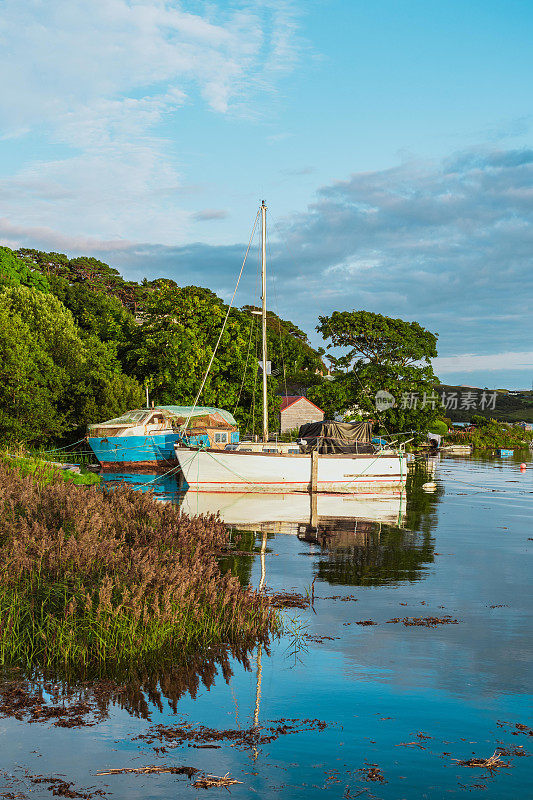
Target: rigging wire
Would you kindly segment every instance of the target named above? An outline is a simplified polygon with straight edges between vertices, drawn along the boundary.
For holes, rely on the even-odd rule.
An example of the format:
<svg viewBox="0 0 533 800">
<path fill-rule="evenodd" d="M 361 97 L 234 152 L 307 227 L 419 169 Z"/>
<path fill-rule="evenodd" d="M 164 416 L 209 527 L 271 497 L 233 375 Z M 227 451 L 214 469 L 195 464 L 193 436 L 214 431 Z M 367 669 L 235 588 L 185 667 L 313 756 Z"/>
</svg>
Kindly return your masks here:
<svg viewBox="0 0 533 800">
<path fill-rule="evenodd" d="M 237 399 L 233 411 L 233 416 L 235 416 L 235 413 L 240 400 L 246 376 L 248 365 L 251 345 L 252 337 L 253 332 L 255 324 L 255 317 L 256 316 L 252 315 L 250 330 L 250 335 L 248 343 L 248 347 L 247 351 L 246 360 L 243 376 Z"/>
<path fill-rule="evenodd" d="M 248 366 L 253 332 L 255 328 L 256 315 L 251 314 L 251 321 L 250 336 L 249 340 L 245 367 L 240 389 L 233 413 L 234 417 L 242 393 Z M 254 306 L 257 299 L 258 291 L 259 269 L 256 273 L 256 279 L 254 295 Z M 257 354 L 257 335 L 256 337 L 256 356 Z M 257 375 L 257 363 L 256 365 L 256 377 Z M 248 422 L 250 417 L 248 413 Z M 253 400 L 255 404 L 255 396 Z M 255 382 L 254 384 L 254 391 L 255 389 Z"/>
<path fill-rule="evenodd" d="M 253 389 L 251 415 L 252 421 L 251 430 L 251 434 L 253 437 L 255 430 L 255 417 L 256 397 L 257 381 L 259 368 L 258 363 L 258 335 L 259 327 L 256 328 L 255 345 L 255 369 Z M 256 281 L 254 299 L 254 308 L 257 308 L 259 279 L 261 270 L 261 256 L 259 246 L 258 248 L 257 260 Z M 248 416 L 248 422 L 250 419 L 250 413 Z"/>
<path fill-rule="evenodd" d="M 202 392 L 217 351 L 223 335 L 225 328 L 237 291 L 255 232 L 260 214 L 260 210 L 258 210 L 256 216 L 246 251 L 232 297 L 230 301 L 222 327 L 217 341 L 210 360 L 199 389 L 190 413 L 181 429 L 186 429 L 188 426 Z"/>
</svg>

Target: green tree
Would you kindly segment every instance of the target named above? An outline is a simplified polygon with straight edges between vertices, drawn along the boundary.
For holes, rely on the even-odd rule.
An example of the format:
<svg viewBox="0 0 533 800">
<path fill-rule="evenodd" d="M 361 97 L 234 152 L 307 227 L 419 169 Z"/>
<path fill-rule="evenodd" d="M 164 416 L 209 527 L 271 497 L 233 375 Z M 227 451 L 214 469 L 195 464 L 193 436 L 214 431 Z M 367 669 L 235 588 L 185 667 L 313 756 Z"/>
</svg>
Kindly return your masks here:
<svg viewBox="0 0 533 800">
<path fill-rule="evenodd" d="M 118 271 L 106 264 L 92 257 L 83 256 L 70 259 L 65 254 L 52 252 L 48 253 L 32 249 L 23 248 L 17 251 L 17 256 L 33 270 L 49 277 L 64 278 L 70 284 L 82 284 L 90 289 L 116 297 L 124 306 L 134 311 L 139 303 L 144 299 L 149 289 L 134 282 L 124 281 Z"/>
<path fill-rule="evenodd" d="M 50 437 L 61 433 L 63 429 L 62 420 L 55 407 L 62 392 L 62 381 L 55 368 L 52 360 L 43 349 L 32 341 L 32 329 L 23 319 L 21 315 L 14 313 L 2 302 L 3 298 L 0 293 L 0 436 L 3 442 L 35 441 L 41 438 L 45 440 Z"/>
<path fill-rule="evenodd" d="M 432 370 L 431 359 L 437 355 L 436 344 L 437 336 L 425 329 L 416 322 L 408 322 L 365 311 L 347 311 L 319 317 L 317 329 L 325 339 L 329 339 L 328 348 L 346 348 L 344 355 L 330 358 L 335 367 L 345 373 L 338 380 L 345 383 L 351 400 L 349 405 L 356 405 L 369 416 L 379 420 L 385 429 L 391 432 L 414 430 L 425 436 L 428 426 L 438 415 L 439 399 L 434 390 L 437 380 Z M 385 411 L 377 411 L 375 404 L 375 395 L 378 390 L 388 391 L 395 399 L 395 405 Z"/>
<path fill-rule="evenodd" d="M 142 323 L 135 333 L 131 347 L 125 357 L 126 370 L 142 382 L 149 380 L 152 399 L 161 404 L 193 404 L 220 333 L 228 307 L 211 290 L 192 286 L 176 288 L 167 283 L 149 295 L 142 308 Z M 259 406 L 260 381 L 257 377 L 257 363 L 253 338 L 255 324 L 253 317 L 236 309 L 232 309 L 199 401 L 203 405 L 213 405 L 234 412 L 241 426 L 250 427 L 255 406 Z M 275 393 L 277 380 L 269 379 L 269 402 L 271 417 L 277 421 L 278 405 Z"/>
<path fill-rule="evenodd" d="M 50 282 L 52 291 L 71 312 L 78 327 L 83 334 L 94 335 L 104 342 L 116 342 L 119 353 L 128 346 L 136 329 L 135 317 L 122 304 L 116 297 L 107 295 L 100 291 L 93 290 L 84 283 L 69 284 L 65 278 L 51 277 Z"/>
<path fill-rule="evenodd" d="M 33 270 L 23 261 L 16 256 L 13 251 L 6 247 L 0 247 L 0 286 L 16 286 L 23 285 L 33 287 L 45 292 L 50 291 L 50 287 L 46 277 L 37 270 Z"/>
<path fill-rule="evenodd" d="M 350 409 L 355 403 L 354 398 L 357 392 L 357 387 L 352 376 L 343 374 L 335 377 L 331 380 L 322 380 L 308 389 L 306 395 L 311 401 L 324 411 L 325 418 L 332 419 L 338 415 L 343 414 Z"/>
<path fill-rule="evenodd" d="M 3 359 L 0 374 L 0 436 L 5 440 L 43 441 L 80 429 L 88 423 L 111 417 L 139 404 L 143 391 L 135 379 L 123 376 L 114 343 L 103 343 L 95 336 L 87 335 L 83 339 L 71 313 L 54 295 L 23 286 L 0 289 L 0 353 Z"/>
<path fill-rule="evenodd" d="M 441 436 L 446 436 L 448 433 L 448 424 L 438 418 L 437 420 L 433 421 L 429 426 L 429 432 L 437 434 Z"/>
</svg>

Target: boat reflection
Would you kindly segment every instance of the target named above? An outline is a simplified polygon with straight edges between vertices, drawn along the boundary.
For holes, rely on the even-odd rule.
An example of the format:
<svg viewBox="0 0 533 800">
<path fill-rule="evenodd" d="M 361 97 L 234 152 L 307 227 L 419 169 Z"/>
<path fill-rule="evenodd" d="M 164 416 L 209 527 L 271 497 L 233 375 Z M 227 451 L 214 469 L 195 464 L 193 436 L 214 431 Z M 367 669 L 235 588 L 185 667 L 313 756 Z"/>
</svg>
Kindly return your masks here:
<svg viewBox="0 0 533 800">
<path fill-rule="evenodd" d="M 156 475 L 152 473 L 103 472 L 101 475 L 102 485 L 112 487 L 124 483 L 133 489 L 145 492 L 149 491 L 153 491 L 155 498 L 165 500 L 171 502 L 179 502 L 184 493 L 180 488 L 175 472 L 167 475 Z"/>
<path fill-rule="evenodd" d="M 358 521 L 364 520 L 401 527 L 406 519 L 406 492 L 389 495 L 378 494 L 366 496 L 356 495 L 294 493 L 284 494 L 244 493 L 240 494 L 182 491 L 175 475 L 156 476 L 152 474 L 126 473 L 103 473 L 102 478 L 103 484 L 110 487 L 124 483 L 136 490 L 153 492 L 157 499 L 179 504 L 184 513 L 191 515 L 202 514 L 219 514 L 223 522 L 232 527 L 257 532 L 300 534 L 303 526 L 313 529 L 326 527 L 353 530 Z"/>
<path fill-rule="evenodd" d="M 320 546 L 321 550 L 316 566 L 316 576 L 330 584 L 353 586 L 375 586 L 408 581 L 418 581 L 424 577 L 434 560 L 434 538 L 429 534 L 400 528 L 368 520 L 357 519 L 343 522 L 335 520 L 333 524 L 326 520 L 316 528 L 309 526 L 298 534 L 301 540 Z"/>
<path fill-rule="evenodd" d="M 102 476 L 105 485 L 116 485 L 123 482 L 140 491 L 153 491 L 157 500 L 178 503 L 186 514 L 218 514 L 227 526 L 248 535 L 248 539 L 241 539 L 239 550 L 259 554 L 258 537 L 289 534 L 319 546 L 321 550 L 316 567 L 318 577 L 332 584 L 357 585 L 376 585 L 405 581 L 414 581 L 422 579 L 434 559 L 434 541 L 432 533 L 436 523 L 437 506 L 444 490 L 439 486 L 432 495 L 420 490 L 428 478 L 427 465 L 419 465 L 409 476 L 407 491 L 392 495 L 353 495 L 294 493 L 287 494 L 183 492 L 175 475 L 157 476 L 150 474 L 106 473 Z M 244 585 L 250 584 L 252 560 L 242 554 L 223 558 L 220 566 L 235 573 Z"/>
<path fill-rule="evenodd" d="M 302 526 L 316 527 L 324 525 L 347 524 L 353 526 L 357 519 L 361 519 L 401 526 L 406 510 L 406 497 L 404 493 L 393 496 L 378 495 L 369 497 L 338 495 L 295 493 L 283 495 L 267 495 L 259 493 L 233 494 L 211 493 L 197 493 L 189 491 L 183 497 L 181 508 L 188 514 L 209 513 L 219 513 L 225 523 L 243 530 L 251 530 L 261 532 L 300 534 Z"/>
</svg>

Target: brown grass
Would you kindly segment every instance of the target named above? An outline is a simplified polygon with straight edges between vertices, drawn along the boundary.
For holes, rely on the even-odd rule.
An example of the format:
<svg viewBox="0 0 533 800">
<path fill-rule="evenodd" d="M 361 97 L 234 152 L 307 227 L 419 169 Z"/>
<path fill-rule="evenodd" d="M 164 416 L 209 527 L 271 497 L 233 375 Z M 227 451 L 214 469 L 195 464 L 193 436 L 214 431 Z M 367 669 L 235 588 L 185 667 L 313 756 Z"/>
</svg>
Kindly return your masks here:
<svg viewBox="0 0 533 800">
<path fill-rule="evenodd" d="M 229 536 L 222 522 L 215 516 L 186 517 L 171 505 L 158 504 L 151 495 L 122 487 L 109 491 L 93 487 L 81 489 L 56 478 L 43 486 L 0 463 L 0 664 L 16 664 L 90 668 L 152 659 L 158 665 L 190 650 L 221 643 L 242 643 L 266 636 L 278 623 L 267 598 L 241 586 L 237 578 L 220 573 L 216 554 L 228 547 Z"/>
</svg>

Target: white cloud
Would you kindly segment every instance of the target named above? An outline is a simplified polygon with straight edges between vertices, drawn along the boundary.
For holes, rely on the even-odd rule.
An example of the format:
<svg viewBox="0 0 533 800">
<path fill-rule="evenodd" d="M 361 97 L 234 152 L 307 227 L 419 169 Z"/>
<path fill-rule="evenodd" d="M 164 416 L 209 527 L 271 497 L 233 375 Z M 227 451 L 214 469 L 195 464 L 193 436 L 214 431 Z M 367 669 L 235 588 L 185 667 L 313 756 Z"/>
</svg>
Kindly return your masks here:
<svg viewBox="0 0 533 800">
<path fill-rule="evenodd" d="M 100 251 L 106 251 L 108 260 L 112 261 L 118 252 L 122 250 L 130 250 L 133 246 L 132 242 L 125 240 L 104 240 L 83 236 L 70 236 L 62 234 L 54 229 L 46 227 L 27 227 L 23 225 L 18 225 L 5 218 L 0 218 L 0 238 L 3 245 L 16 249 L 20 247 L 35 247 L 35 243 L 39 242 L 40 247 L 46 250 L 84 254 Z"/>
<path fill-rule="evenodd" d="M 439 350 L 444 355 L 462 353 L 518 352 L 532 340 L 531 307 L 533 300 L 533 205 L 531 191 L 533 176 L 533 150 L 489 150 L 480 148 L 457 153 L 442 162 L 408 161 L 396 167 L 374 172 L 359 172 L 344 180 L 322 187 L 308 210 L 277 225 L 292 257 L 292 270 L 285 280 L 299 293 L 300 302 L 311 309 L 321 297 L 321 314 L 356 307 L 420 322 L 429 330 L 440 333 Z"/>
<path fill-rule="evenodd" d="M 196 14 L 186 10 L 192 3 L 165 0 L 3 0 L 0 22 L 0 115 L 3 121 L 1 134 L 5 139 L 29 135 L 64 147 L 64 155 L 54 160 L 39 161 L 29 158 L 22 168 L 0 181 L 0 191 L 9 209 L 13 224 L 34 228 L 49 228 L 74 237 L 81 235 L 99 240 L 128 238 L 172 243 L 181 242 L 192 219 L 173 208 L 181 177 L 166 140 L 156 135 L 157 125 L 185 105 L 201 101 L 216 113 L 227 114 L 250 107 L 255 91 L 273 90 L 279 74 L 293 68 L 297 56 L 296 23 L 291 0 L 268 0 L 195 4 Z"/>
<path fill-rule="evenodd" d="M 487 355 L 464 354 L 437 358 L 432 360 L 434 370 L 437 374 L 460 373 L 468 373 L 476 371 L 496 371 L 522 369 L 533 369 L 533 351 L 527 352 L 510 352 Z"/>
<path fill-rule="evenodd" d="M 196 84 L 213 109 L 225 112 L 236 94 L 255 81 L 265 82 L 272 73 L 292 68 L 296 55 L 294 14 L 290 2 L 228 3 L 206 4 L 203 16 L 182 10 L 182 4 L 165 0 L 18 0 L 3 0 L 0 27 L 0 65 L 3 78 L 1 104 L 4 118 L 12 128 L 47 120 L 54 125 L 58 115 L 67 114 L 101 100 L 144 91 L 153 96 L 159 86 L 168 85 L 181 94 L 186 86 Z"/>
</svg>

